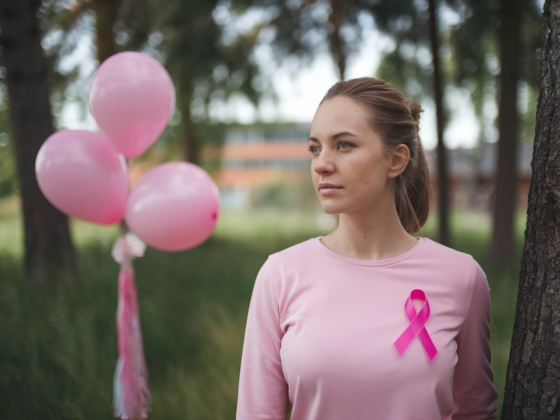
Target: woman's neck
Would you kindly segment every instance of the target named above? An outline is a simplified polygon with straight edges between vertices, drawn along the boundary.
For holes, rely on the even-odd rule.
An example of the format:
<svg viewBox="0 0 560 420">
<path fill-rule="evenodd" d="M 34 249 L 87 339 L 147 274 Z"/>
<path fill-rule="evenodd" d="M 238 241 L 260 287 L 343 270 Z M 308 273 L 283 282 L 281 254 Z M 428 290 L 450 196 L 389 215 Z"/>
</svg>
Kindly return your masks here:
<svg viewBox="0 0 560 420">
<path fill-rule="evenodd" d="M 417 243 L 417 239 L 408 234 L 401 224 L 393 200 L 388 205 L 353 213 L 340 214 L 339 225 L 333 232 L 322 239 L 322 243 L 328 248 L 337 253 L 349 257 L 364 260 L 381 260 L 395 257 L 413 248 Z"/>
</svg>

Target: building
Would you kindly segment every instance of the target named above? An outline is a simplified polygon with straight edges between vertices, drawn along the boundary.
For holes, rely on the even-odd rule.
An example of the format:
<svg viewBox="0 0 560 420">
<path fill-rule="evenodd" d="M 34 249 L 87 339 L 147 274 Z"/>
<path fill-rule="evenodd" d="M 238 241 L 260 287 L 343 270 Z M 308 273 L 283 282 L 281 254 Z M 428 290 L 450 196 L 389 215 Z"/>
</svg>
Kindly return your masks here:
<svg viewBox="0 0 560 420">
<path fill-rule="evenodd" d="M 453 149 L 447 151 L 448 158 L 449 185 L 451 205 L 457 208 L 468 208 L 476 210 L 490 210 L 494 189 L 494 181 L 497 159 L 497 143 L 485 143 L 481 147 L 470 149 Z M 517 164 L 518 177 L 517 204 L 519 208 L 526 208 L 531 177 L 531 163 L 533 148 L 533 144 L 524 142 L 519 144 Z M 426 151 L 431 178 L 432 188 L 432 204 L 434 207 L 437 199 L 437 156 L 435 150 Z"/>
<path fill-rule="evenodd" d="M 308 175 L 311 156 L 307 148 L 307 141 L 310 130 L 310 124 L 287 124 L 283 125 L 258 125 L 232 128 L 226 131 L 224 144 L 221 153 L 221 167 L 215 177 L 222 196 L 222 204 L 223 208 L 243 209 L 249 207 L 252 201 L 252 192 L 259 187 L 280 182 L 296 183 L 301 180 L 302 172 Z"/>
<path fill-rule="evenodd" d="M 221 150 L 221 166 L 215 177 L 221 192 L 223 208 L 244 209 L 252 205 L 254 191 L 259 188 L 279 182 L 296 184 L 309 181 L 311 155 L 307 149 L 307 141 L 310 130 L 310 124 L 263 124 L 257 125 L 237 126 L 226 131 L 224 143 Z M 496 162 L 496 143 L 488 143 L 479 148 L 448 150 L 448 167 L 451 203 L 452 207 L 467 208 L 483 210 L 489 208 L 493 193 L 494 177 Z M 519 148 L 518 169 L 518 206 L 526 207 L 531 174 L 532 144 L 521 143 Z M 432 205 L 437 201 L 437 158 L 435 150 L 427 150 L 426 155 L 430 171 L 432 187 Z"/>
</svg>

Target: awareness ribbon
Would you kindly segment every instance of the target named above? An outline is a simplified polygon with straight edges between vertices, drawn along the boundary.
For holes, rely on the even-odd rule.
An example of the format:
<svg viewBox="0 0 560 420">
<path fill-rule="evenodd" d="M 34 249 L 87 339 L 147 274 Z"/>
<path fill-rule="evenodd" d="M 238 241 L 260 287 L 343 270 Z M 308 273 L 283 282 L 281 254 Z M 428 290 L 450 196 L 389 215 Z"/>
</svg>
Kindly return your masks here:
<svg viewBox="0 0 560 420">
<path fill-rule="evenodd" d="M 394 343 L 396 349 L 400 357 L 402 355 L 417 335 L 420 340 L 429 358 L 430 362 L 432 362 L 438 352 L 427 331 L 424 327 L 430 315 L 430 311 L 429 304 L 424 292 L 419 289 L 414 289 L 406 301 L 405 306 L 405 311 L 410 323 L 408 326 Z M 424 303 L 420 311 L 417 313 L 412 303 L 412 299 L 424 300 Z"/>
</svg>

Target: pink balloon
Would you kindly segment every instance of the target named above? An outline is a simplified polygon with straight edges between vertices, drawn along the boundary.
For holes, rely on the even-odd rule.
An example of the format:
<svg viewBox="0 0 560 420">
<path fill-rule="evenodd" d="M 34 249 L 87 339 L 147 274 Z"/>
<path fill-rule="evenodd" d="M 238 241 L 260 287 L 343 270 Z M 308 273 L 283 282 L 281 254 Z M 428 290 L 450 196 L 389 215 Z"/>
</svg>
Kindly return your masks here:
<svg viewBox="0 0 560 420">
<path fill-rule="evenodd" d="M 98 69 L 92 81 L 89 94 L 89 104 L 91 112 L 98 125 L 100 132 L 112 142 L 118 151 L 128 157 L 132 157 L 142 154 L 158 138 L 165 128 L 174 108 L 175 94 L 173 83 L 168 73 L 156 60 L 149 56 L 138 52 L 122 52 L 112 56 L 102 63 Z"/>
<path fill-rule="evenodd" d="M 155 248 L 170 251 L 176 251 L 191 248 L 201 243 L 211 234 L 215 227 L 219 208 L 219 191 L 211 177 L 201 168 L 193 164 L 185 162 L 172 162 L 156 166 L 142 177 L 129 195 L 125 219 L 130 229 L 148 244 Z"/>
<path fill-rule="evenodd" d="M 128 175 L 125 161 L 107 140 L 97 134 L 82 130 L 63 130 L 55 133 L 48 138 L 41 147 L 37 156 L 35 167 L 38 184 L 45 197 L 56 207 L 66 214 L 86 220 L 106 225 L 112 224 L 121 220 L 125 211 L 128 191 Z"/>
</svg>

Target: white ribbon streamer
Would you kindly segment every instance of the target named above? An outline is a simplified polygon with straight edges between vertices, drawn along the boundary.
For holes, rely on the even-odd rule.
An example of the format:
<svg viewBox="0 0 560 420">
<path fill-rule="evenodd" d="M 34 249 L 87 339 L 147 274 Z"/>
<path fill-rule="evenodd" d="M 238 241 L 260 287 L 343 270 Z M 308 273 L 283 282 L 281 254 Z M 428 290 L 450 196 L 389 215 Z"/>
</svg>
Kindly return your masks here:
<svg viewBox="0 0 560 420">
<path fill-rule="evenodd" d="M 113 246 L 112 251 L 112 256 L 117 263 L 121 264 L 126 261 L 130 261 L 135 258 L 139 258 L 143 256 L 145 252 L 146 248 L 146 244 L 132 232 L 129 232 L 125 234 L 120 236 L 117 240 Z"/>
</svg>

